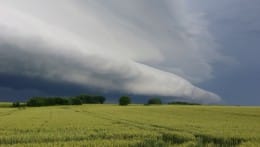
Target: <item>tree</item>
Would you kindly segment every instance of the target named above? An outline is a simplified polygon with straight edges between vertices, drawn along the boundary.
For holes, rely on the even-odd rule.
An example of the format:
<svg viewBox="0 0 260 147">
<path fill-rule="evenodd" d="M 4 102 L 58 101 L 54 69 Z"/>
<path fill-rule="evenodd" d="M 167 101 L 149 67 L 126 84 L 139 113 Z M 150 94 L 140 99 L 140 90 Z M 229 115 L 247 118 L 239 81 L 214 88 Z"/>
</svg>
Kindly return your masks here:
<svg viewBox="0 0 260 147">
<path fill-rule="evenodd" d="M 81 103 L 88 104 L 103 104 L 105 102 L 106 98 L 102 96 L 98 96 L 88 95 L 83 94 L 75 97 L 78 98 L 83 102 Z"/>
<path fill-rule="evenodd" d="M 71 98 L 70 100 L 70 104 L 73 105 L 82 105 L 82 101 L 78 98 Z"/>
<path fill-rule="evenodd" d="M 167 104 L 172 105 L 202 105 L 198 103 L 186 102 L 176 101 L 174 102 L 170 102 Z"/>
<path fill-rule="evenodd" d="M 46 99 L 42 97 L 34 97 L 30 99 L 27 101 L 27 106 L 46 106 L 47 104 Z"/>
<path fill-rule="evenodd" d="M 69 100 L 65 98 L 57 97 L 52 98 L 54 99 L 54 104 L 57 105 L 68 105 L 69 104 Z"/>
<path fill-rule="evenodd" d="M 105 102 L 106 98 L 102 96 L 96 96 L 96 97 L 99 101 L 100 104 L 103 104 Z"/>
<path fill-rule="evenodd" d="M 131 101 L 130 97 L 126 96 L 121 96 L 123 97 L 120 97 L 119 101 L 119 105 L 127 105 L 131 103 Z"/>
<path fill-rule="evenodd" d="M 148 104 L 162 104 L 162 102 L 160 98 L 153 98 L 148 100 Z"/>
<path fill-rule="evenodd" d="M 47 106 L 64 105 L 73 105 L 90 104 L 103 104 L 106 99 L 105 97 L 101 96 L 84 95 L 81 95 L 77 96 L 68 98 L 64 97 L 33 97 L 28 100 L 26 104 L 28 105 L 26 106 L 32 106 L 36 107 L 41 106 Z"/>
<path fill-rule="evenodd" d="M 40 106 L 47 106 L 62 105 L 68 105 L 69 103 L 69 99 L 61 97 L 34 97 L 30 98 L 27 102 L 27 106 L 35 106 L 33 107 Z"/>
</svg>

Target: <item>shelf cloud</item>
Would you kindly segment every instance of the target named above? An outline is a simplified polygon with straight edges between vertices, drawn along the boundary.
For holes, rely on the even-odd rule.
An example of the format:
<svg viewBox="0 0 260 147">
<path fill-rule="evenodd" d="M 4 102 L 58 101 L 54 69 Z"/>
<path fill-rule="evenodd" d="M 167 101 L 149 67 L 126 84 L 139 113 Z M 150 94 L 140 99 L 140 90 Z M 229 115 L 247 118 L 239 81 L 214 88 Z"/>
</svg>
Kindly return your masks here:
<svg viewBox="0 0 260 147">
<path fill-rule="evenodd" d="M 15 74 L 46 79 L 54 81 L 62 81 L 74 83 L 84 86 L 93 87 L 107 90 L 124 92 L 143 95 L 157 95 L 171 97 L 181 97 L 196 101 L 200 101 L 210 103 L 222 100 L 218 95 L 199 88 L 191 84 L 204 81 L 213 77 L 211 64 L 223 60 L 228 60 L 214 49 L 216 45 L 213 40 L 214 40 L 207 29 L 207 23 L 199 13 L 193 13 L 186 7 L 185 2 L 181 2 L 176 0 L 165 0 L 161 1 L 151 0 L 139 0 L 123 1 L 115 0 L 81 1 L 59 0 L 54 1 L 48 0 L 42 1 L 28 0 L 24 1 L 10 0 L 8 1 L 0 0 L 0 73 L 9 74 Z"/>
</svg>

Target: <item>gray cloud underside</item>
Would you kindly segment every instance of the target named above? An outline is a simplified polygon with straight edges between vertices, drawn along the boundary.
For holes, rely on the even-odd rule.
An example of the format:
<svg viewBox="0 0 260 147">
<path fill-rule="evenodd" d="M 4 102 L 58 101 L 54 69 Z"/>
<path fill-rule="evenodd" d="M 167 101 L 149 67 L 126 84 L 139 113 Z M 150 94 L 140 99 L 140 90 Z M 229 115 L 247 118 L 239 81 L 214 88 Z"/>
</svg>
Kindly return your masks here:
<svg viewBox="0 0 260 147">
<path fill-rule="evenodd" d="M 40 10 L 38 15 L 29 13 L 24 9 L 20 8 L 14 1 L 9 2 L 13 5 L 0 1 L 0 2 L 6 5 L 0 5 L 0 72 L 5 73 L 14 73 L 22 75 L 39 77 L 45 79 L 70 82 L 76 83 L 85 86 L 91 86 L 103 89 L 129 92 L 134 94 L 170 96 L 183 97 L 198 101 L 209 102 L 217 102 L 221 98 L 215 94 L 196 87 L 183 78 L 169 71 L 155 68 L 162 63 L 171 61 L 167 56 L 171 53 L 176 53 L 177 55 L 172 54 L 173 58 L 176 57 L 176 66 L 170 65 L 178 70 L 178 74 L 182 73 L 185 78 L 185 72 L 192 70 L 206 69 L 205 73 L 209 74 L 211 69 L 210 62 L 215 58 L 221 58 L 216 51 L 216 56 L 208 60 L 205 55 L 213 56 L 215 52 L 214 50 L 204 52 L 197 49 L 190 49 L 192 46 L 187 47 L 185 41 L 181 39 L 180 35 L 171 36 L 178 32 L 174 32 L 169 36 L 165 36 L 159 32 L 158 36 L 169 41 L 171 37 L 173 42 L 173 47 L 172 51 L 160 49 L 162 44 L 168 44 L 170 47 L 170 42 L 163 42 L 155 41 L 156 38 L 149 38 L 150 31 L 138 33 L 138 30 L 142 30 L 147 25 L 142 22 L 134 21 L 129 17 L 130 23 L 111 13 L 107 15 L 103 11 L 115 5 L 106 5 L 105 9 L 100 9 L 101 3 L 95 3 L 87 7 L 88 13 L 75 10 L 79 18 L 88 17 L 77 25 L 73 21 L 76 17 L 71 16 L 71 21 L 66 20 L 64 16 L 59 19 L 66 27 L 56 22 L 54 18 L 41 15 Z M 72 11 L 80 6 L 68 1 L 64 1 L 64 5 L 69 4 L 75 4 L 69 7 Z M 204 77 L 199 73 L 193 73 L 195 79 L 199 77 Z M 106 16 L 115 21 L 114 23 L 105 19 L 100 18 Z M 155 33 L 158 29 L 156 25 L 152 25 L 150 30 L 154 29 Z M 197 42 L 191 38 L 186 41 L 192 44 Z M 177 22 L 181 21 L 178 16 L 174 16 Z M 57 15 L 54 10 L 50 9 L 51 14 Z M 132 13 L 117 13 L 125 16 Z M 189 61 L 190 65 L 186 63 L 185 59 Z M 127 23 L 131 26 L 126 28 Z M 38 8 L 36 2 L 34 7 Z M 66 8 L 65 14 L 69 12 Z M 136 1 L 131 4 L 138 4 Z M 98 13 L 96 9 L 102 11 Z M 165 64 L 165 69 L 169 66 Z M 81 27 L 84 24 L 86 28 Z M 149 23 L 148 20 L 143 22 Z M 44 7 L 46 3 L 41 5 Z M 141 27 L 137 27 L 142 23 Z M 183 47 L 183 51 L 179 49 Z M 185 62 L 185 65 L 180 63 Z M 192 75 L 187 76 L 192 78 Z M 174 14 L 178 12 L 171 12 Z M 147 65 L 154 65 L 153 67 Z"/>
</svg>

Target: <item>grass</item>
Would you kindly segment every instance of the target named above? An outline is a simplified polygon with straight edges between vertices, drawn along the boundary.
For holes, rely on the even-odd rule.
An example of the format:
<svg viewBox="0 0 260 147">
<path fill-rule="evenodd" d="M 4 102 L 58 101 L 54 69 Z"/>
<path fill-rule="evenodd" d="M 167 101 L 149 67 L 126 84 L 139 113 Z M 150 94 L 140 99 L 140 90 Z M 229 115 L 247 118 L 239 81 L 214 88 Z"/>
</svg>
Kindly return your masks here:
<svg viewBox="0 0 260 147">
<path fill-rule="evenodd" d="M 154 106 L 132 105 L 128 106 L 108 105 L 83 105 L 81 106 L 64 106 L 25 108 L 26 109 L 10 108 L 6 107 L 0 108 L 0 146 L 69 146 L 127 146 L 132 147 L 136 146 L 145 147 L 153 147 L 184 146 L 190 147 L 209 146 L 249 146 L 260 146 L 260 107 L 243 107 L 221 106 L 182 106 L 170 105 Z"/>
<path fill-rule="evenodd" d="M 0 108 L 12 107 L 12 103 L 10 102 L 0 102 Z"/>
</svg>

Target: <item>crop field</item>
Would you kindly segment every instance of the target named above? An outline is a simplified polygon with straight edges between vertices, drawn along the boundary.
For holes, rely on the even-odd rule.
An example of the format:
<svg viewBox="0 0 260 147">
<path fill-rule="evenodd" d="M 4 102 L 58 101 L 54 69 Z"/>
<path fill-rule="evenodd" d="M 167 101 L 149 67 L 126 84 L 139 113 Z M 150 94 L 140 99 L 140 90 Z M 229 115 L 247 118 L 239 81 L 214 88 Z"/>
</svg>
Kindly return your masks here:
<svg viewBox="0 0 260 147">
<path fill-rule="evenodd" d="M 199 146 L 256 146 L 260 146 L 260 107 L 210 106 L 178 106 L 172 105 L 150 106 L 138 105 L 122 106 L 105 104 L 103 105 L 60 106 L 46 107 L 10 108 L 6 107 L 0 108 L 0 146 L 24 146 L 28 147 L 33 146 L 40 146 L 44 147 L 49 146 L 95 146 L 99 147 L 108 146 L 128 146 L 132 147 L 139 146 L 144 147 L 190 146 L 188 147 Z"/>
</svg>

